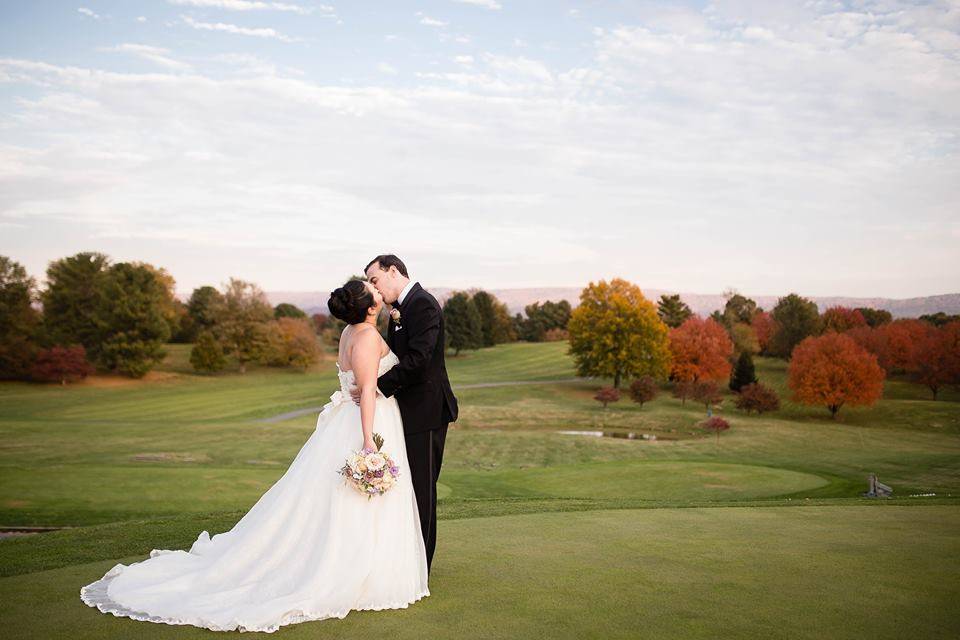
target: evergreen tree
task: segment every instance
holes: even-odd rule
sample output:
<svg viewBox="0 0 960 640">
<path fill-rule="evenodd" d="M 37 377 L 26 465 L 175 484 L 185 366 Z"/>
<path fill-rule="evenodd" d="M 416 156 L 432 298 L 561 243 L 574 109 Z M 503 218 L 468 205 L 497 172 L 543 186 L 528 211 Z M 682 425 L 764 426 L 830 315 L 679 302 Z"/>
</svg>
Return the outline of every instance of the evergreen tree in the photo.
<svg viewBox="0 0 960 640">
<path fill-rule="evenodd" d="M 688 318 L 693 314 L 689 306 L 681 300 L 679 294 L 673 295 L 661 295 L 660 299 L 657 303 L 657 312 L 660 318 L 667 326 L 672 328 L 679 327 Z"/>
<path fill-rule="evenodd" d="M 35 280 L 28 276 L 23 266 L 5 256 L 0 256 L 0 379 L 26 379 L 29 375 L 29 370 L 36 348 L 35 340 L 37 336 L 40 319 L 38 312 L 31 306 L 35 295 Z"/>
<path fill-rule="evenodd" d="M 737 393 L 745 386 L 754 383 L 758 381 L 755 374 L 755 368 L 752 356 L 747 350 L 741 352 L 731 376 L 729 384 L 729 388 Z"/>
<path fill-rule="evenodd" d="M 456 292 L 444 303 L 443 312 L 446 335 L 449 347 L 454 349 L 457 356 L 462 349 L 477 349 L 483 346 L 483 339 L 481 318 L 476 306 L 470 296 L 464 292 Z"/>
<path fill-rule="evenodd" d="M 161 346 L 170 338 L 170 328 L 166 312 L 170 308 L 168 287 L 157 275 L 156 270 L 141 264 L 119 263 L 109 267 L 104 286 L 100 316 L 105 335 L 99 358 L 100 365 L 133 377 L 141 377 L 166 355 Z"/>
<path fill-rule="evenodd" d="M 48 345 L 82 344 L 88 359 L 96 363 L 100 361 L 107 330 L 108 319 L 103 315 L 106 304 L 105 291 L 109 258 L 102 253 L 84 252 L 51 262 L 46 271 L 47 288 L 41 293 L 44 331 Z"/>
</svg>

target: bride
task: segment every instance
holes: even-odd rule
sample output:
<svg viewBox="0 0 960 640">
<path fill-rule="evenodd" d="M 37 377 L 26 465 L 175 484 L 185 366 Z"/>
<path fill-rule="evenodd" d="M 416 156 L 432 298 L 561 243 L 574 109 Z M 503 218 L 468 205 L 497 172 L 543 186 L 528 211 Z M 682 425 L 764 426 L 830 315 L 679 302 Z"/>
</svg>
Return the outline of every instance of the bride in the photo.
<svg viewBox="0 0 960 640">
<path fill-rule="evenodd" d="M 340 387 L 319 415 L 316 427 L 283 475 L 229 531 L 211 536 L 204 530 L 188 551 L 153 549 L 145 560 L 127 565 L 117 564 L 99 580 L 80 588 L 82 602 L 103 612 L 145 621 L 177 625 L 192 625 L 218 631 L 236 630 L 274 632 L 284 625 L 333 617 L 343 618 L 352 610 L 377 610 L 403 608 L 429 594 L 427 564 L 416 500 L 409 472 L 401 417 L 395 398 L 385 398 L 377 389 L 376 379 L 399 361 L 378 333 L 375 322 L 384 302 L 379 292 L 366 281 L 351 281 L 332 293 L 328 305 L 332 314 L 348 324 L 341 336 L 337 363 Z M 337 474 L 349 453 L 363 447 L 375 449 L 374 430 L 384 437 L 382 449 L 401 467 L 398 482 L 385 493 L 368 499 Z M 359 408 L 350 398 L 349 389 L 354 383 L 362 390 Z"/>
</svg>

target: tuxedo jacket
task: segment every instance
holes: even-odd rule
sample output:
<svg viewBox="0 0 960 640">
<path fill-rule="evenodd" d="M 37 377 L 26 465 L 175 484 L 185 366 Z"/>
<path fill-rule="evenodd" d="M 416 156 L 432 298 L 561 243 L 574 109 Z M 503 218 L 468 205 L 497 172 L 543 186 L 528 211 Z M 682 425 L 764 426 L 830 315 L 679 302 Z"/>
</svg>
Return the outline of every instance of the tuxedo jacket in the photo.
<svg viewBox="0 0 960 640">
<path fill-rule="evenodd" d="M 452 391 L 445 366 L 445 336 L 442 309 L 436 299 L 416 282 L 399 306 L 400 322 L 395 322 L 391 317 L 387 331 L 387 342 L 400 362 L 378 378 L 378 387 L 386 397 L 396 396 L 405 433 L 417 433 L 445 427 L 458 417 L 458 403 Z"/>
</svg>

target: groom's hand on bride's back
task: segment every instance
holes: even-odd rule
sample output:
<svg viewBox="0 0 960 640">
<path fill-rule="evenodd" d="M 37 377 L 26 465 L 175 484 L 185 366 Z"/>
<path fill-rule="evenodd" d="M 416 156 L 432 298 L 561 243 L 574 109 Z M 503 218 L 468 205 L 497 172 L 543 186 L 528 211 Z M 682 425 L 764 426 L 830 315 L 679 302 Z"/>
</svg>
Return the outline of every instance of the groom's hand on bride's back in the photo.
<svg viewBox="0 0 960 640">
<path fill-rule="evenodd" d="M 355 385 L 350 385 L 350 394 L 355 404 L 359 405 L 361 397 L 361 391 L 359 387 Z"/>
</svg>

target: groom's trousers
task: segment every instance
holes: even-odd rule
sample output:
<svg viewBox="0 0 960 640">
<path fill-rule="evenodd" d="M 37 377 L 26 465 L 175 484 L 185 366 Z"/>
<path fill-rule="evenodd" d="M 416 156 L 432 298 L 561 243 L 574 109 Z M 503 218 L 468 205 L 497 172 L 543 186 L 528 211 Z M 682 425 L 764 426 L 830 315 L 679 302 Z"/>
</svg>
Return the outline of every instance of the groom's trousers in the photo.
<svg viewBox="0 0 960 640">
<path fill-rule="evenodd" d="M 412 483 L 417 501 L 422 533 L 425 545 L 427 563 L 429 572 L 436 545 L 436 515 L 437 493 L 436 484 L 439 477 L 447 429 L 446 425 L 441 428 L 415 433 L 405 433 L 405 442 Z"/>
</svg>

